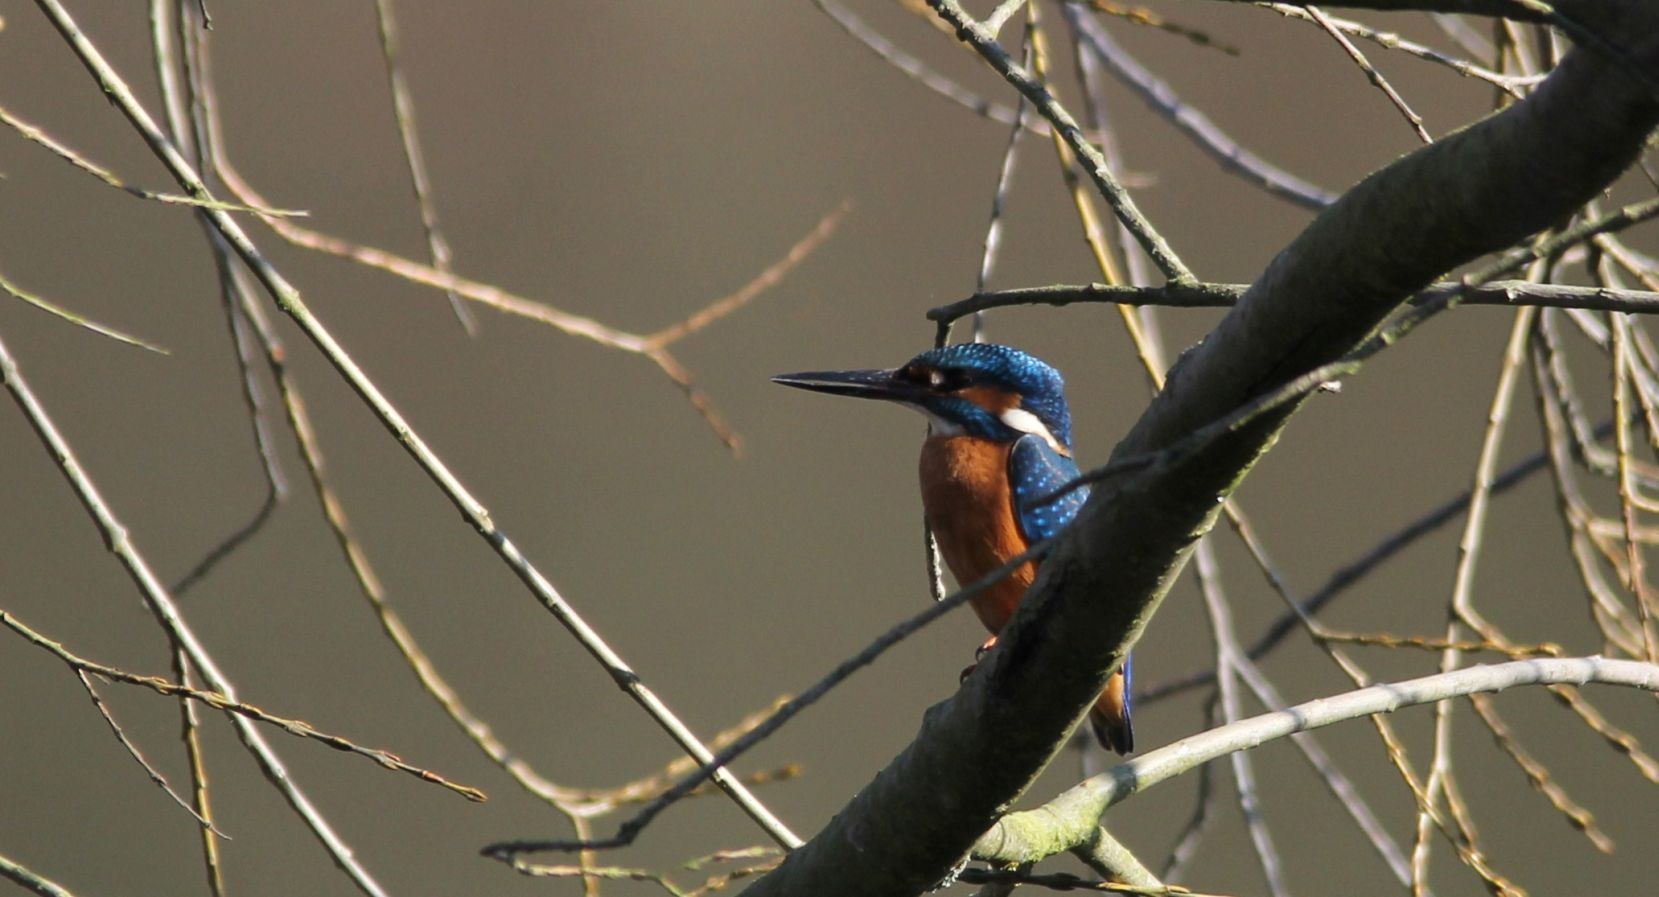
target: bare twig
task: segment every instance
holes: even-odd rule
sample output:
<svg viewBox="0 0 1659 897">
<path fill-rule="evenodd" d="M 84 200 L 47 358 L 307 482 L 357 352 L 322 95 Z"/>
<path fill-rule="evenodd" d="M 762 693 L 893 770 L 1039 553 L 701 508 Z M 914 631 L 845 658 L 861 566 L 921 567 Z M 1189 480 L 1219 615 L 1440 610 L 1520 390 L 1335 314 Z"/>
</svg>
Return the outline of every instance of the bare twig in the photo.
<svg viewBox="0 0 1659 897">
<path fill-rule="evenodd" d="M 155 192 L 128 185 L 107 169 L 92 162 L 68 147 L 56 141 L 39 128 L 19 118 L 4 108 L 0 108 L 0 121 L 15 130 L 26 139 L 48 150 L 74 167 L 93 176 L 107 184 L 139 198 L 164 203 L 217 209 L 227 211 L 253 212 L 274 217 L 286 217 L 305 216 L 307 212 L 223 202 L 217 200 Z"/>
<path fill-rule="evenodd" d="M 1323 584 L 1282 614 L 1250 645 L 1244 655 L 1251 659 L 1259 659 L 1281 643 L 1286 636 L 1297 629 L 1300 619 L 1314 615 L 1381 564 L 1462 514 L 1467 508 L 1469 493 L 1464 491 L 1383 539 L 1359 558 L 1336 569 Z M 1214 670 L 1202 670 L 1150 686 L 1135 695 L 1135 701 L 1144 705 L 1214 682 Z M 1548 454 L 1541 452 L 1519 462 L 1494 479 L 1491 491 L 1495 495 L 1508 491 L 1548 466 Z M 1319 637 L 1329 641 L 1362 640 L 1326 630 Z M 1440 650 L 1444 645 L 1431 642 L 1432 650 Z"/>
<path fill-rule="evenodd" d="M 1394 50 L 1450 68 L 1461 75 L 1490 83 L 1514 98 L 1525 96 L 1521 88 L 1535 83 L 1540 79 L 1535 76 L 1518 76 L 1499 73 L 1464 59 L 1446 54 L 1425 45 L 1404 38 L 1393 32 L 1383 31 L 1365 24 L 1326 15 L 1327 21 L 1342 33 L 1370 41 L 1388 49 Z M 1258 3 L 1257 5 L 1287 17 L 1312 21 L 1313 17 L 1302 7 L 1281 3 Z"/>
<path fill-rule="evenodd" d="M 232 247 L 281 309 L 295 321 L 395 437 L 542 604 L 575 638 L 633 700 L 686 751 L 705 763 L 713 756 L 699 740 L 524 556 L 491 519 L 486 509 L 458 480 L 306 306 L 299 293 L 263 256 L 233 219 L 218 209 L 203 209 L 203 213 Z M 36 0 L 104 91 L 190 196 L 209 196 L 201 178 L 155 125 L 123 81 L 79 29 L 57 0 Z M 802 842 L 732 775 L 723 769 L 714 772 L 715 780 L 768 835 L 787 847 Z M 193 650 L 192 657 L 209 684 L 220 691 L 216 667 Z M 365 890 L 373 883 L 365 875 L 358 882 Z"/>
<path fill-rule="evenodd" d="M 1143 6 L 1125 6 L 1105 0 L 1085 0 L 1089 8 L 1103 14 L 1123 19 L 1131 24 L 1155 28 L 1183 38 L 1198 46 L 1215 49 L 1229 56 L 1240 56 L 1241 52 L 1238 47 L 1218 41 L 1209 33 L 1171 21 Z"/>
<path fill-rule="evenodd" d="M 0 379 L 46 447 L 105 540 L 107 548 L 114 554 L 140 591 L 149 610 L 177 649 L 185 652 L 209 686 L 229 700 L 235 700 L 234 688 L 180 614 L 173 600 L 132 543 L 124 526 L 119 522 L 24 379 L 5 343 L 0 339 Z M 238 714 L 230 718 L 237 733 L 264 773 L 328 852 L 334 861 L 364 893 L 376 897 L 385 893 L 298 786 L 256 726 Z"/>
<path fill-rule="evenodd" d="M 1407 121 L 1422 143 L 1428 144 L 1433 142 L 1420 116 L 1413 110 L 1393 87 L 1370 62 L 1366 57 L 1319 7 L 1311 5 L 1304 8 L 1314 22 L 1332 38 L 1366 76 L 1372 85 L 1380 91 Z"/>
<path fill-rule="evenodd" d="M 1200 765 L 1193 808 L 1170 850 L 1159 876 L 1165 880 L 1183 878 L 1186 869 L 1196 856 L 1205 836 L 1215 820 L 1215 812 L 1221 799 L 1215 784 L 1217 764 L 1212 762 Z M 1217 724 L 1219 711 L 1219 695 L 1217 690 L 1212 689 L 1205 708 L 1204 729 L 1211 729 Z"/>
<path fill-rule="evenodd" d="M 982 258 L 976 281 L 976 293 L 985 291 L 994 270 L 1001 243 L 1004 208 L 1017 164 L 1019 140 L 1024 130 L 1023 125 L 1029 104 L 1022 94 L 1018 104 L 1015 122 L 1008 136 L 993 192 L 990 215 L 983 242 Z M 1032 3 L 1024 36 L 1026 66 L 1032 66 L 1035 52 L 1036 6 Z M 984 338 L 984 317 L 982 313 L 975 313 L 972 324 L 972 342 L 982 342 Z M 1008 9 L 1012 12 L 1012 8 L 1005 5 L 997 10 Z"/>
<path fill-rule="evenodd" d="M 1109 240 L 1093 201 L 1076 174 L 1077 157 L 1070 146 L 1056 131 L 1051 138 L 1061 176 L 1077 213 L 1083 236 L 1101 276 L 1111 283 L 1122 283 L 1123 276 L 1113 256 Z M 1165 367 L 1161 346 L 1151 339 L 1134 309 L 1119 305 L 1119 318 L 1136 351 L 1152 393 L 1161 388 Z M 1047 85 L 1048 50 L 1044 30 L 1038 29 L 1033 35 L 1033 51 L 1032 68 L 1038 78 Z M 1101 156 L 1110 167 L 1118 167 L 1103 147 Z"/>
<path fill-rule="evenodd" d="M 1071 149 L 1081 159 L 1088 174 L 1121 221 L 1170 281 L 1193 281 L 1194 276 L 1140 211 L 1127 191 L 1110 170 L 1099 150 L 1088 141 L 1073 118 L 1029 72 L 1014 62 L 1000 44 L 964 11 L 956 0 L 928 0 L 928 5 L 955 30 L 958 38 L 971 46 L 988 63 L 1023 94 L 1064 138 Z"/>
<path fill-rule="evenodd" d="M 888 649 L 1002 580 L 1025 563 L 1043 557 L 1053 546 L 1053 540 L 1044 540 L 1031 546 L 973 583 L 940 600 L 889 629 L 857 654 L 843 661 L 812 686 L 785 703 L 759 724 L 724 748 L 631 818 L 620 825 L 616 834 L 608 838 L 571 841 L 507 841 L 487 845 L 480 853 L 507 862 L 516 862 L 519 855 L 531 852 L 569 852 L 587 849 L 608 849 L 630 845 L 651 821 L 669 806 L 695 789 L 716 770 L 728 765 L 853 674 L 871 663 Z"/>
<path fill-rule="evenodd" d="M 1272 195 L 1310 209 L 1321 209 L 1335 201 L 1334 195 L 1271 164 L 1245 149 L 1200 111 L 1181 100 L 1171 87 L 1130 55 L 1112 39 L 1108 31 L 1076 4 L 1066 3 L 1063 12 L 1082 37 L 1084 49 L 1097 57 L 1114 76 L 1131 88 L 1156 112 L 1168 119 L 1176 129 L 1219 163 L 1225 171 L 1243 178 Z"/>
<path fill-rule="evenodd" d="M 1497 744 L 1521 769 L 1532 787 L 1544 796 L 1567 820 L 1572 827 L 1584 834 L 1595 848 L 1605 854 L 1613 853 L 1614 842 L 1596 823 L 1593 814 L 1576 802 L 1550 774 L 1546 767 L 1522 747 L 1514 733 L 1497 713 L 1495 704 L 1490 695 L 1471 695 L 1469 699 L 1474 710 L 1492 734 Z"/>
<path fill-rule="evenodd" d="M 987 850 L 1007 850 L 1009 845 L 1020 843 L 1019 826 L 1032 822 L 1043 836 L 1059 842 L 1083 843 L 1105 810 L 1205 763 L 1239 750 L 1248 750 L 1298 731 L 1308 731 L 1337 723 L 1476 693 L 1495 692 L 1529 685 L 1598 683 L 1654 691 L 1659 690 L 1659 666 L 1638 661 L 1585 657 L 1581 658 L 1542 658 L 1468 667 L 1409 680 L 1371 686 L 1274 711 L 1195 734 L 1122 763 L 1105 773 L 1086 779 L 1039 808 L 1011 814 L 980 840 Z"/>
<path fill-rule="evenodd" d="M 78 679 L 95 707 L 122 747 L 145 771 L 151 782 L 159 788 L 176 804 L 192 816 L 201 827 L 212 830 L 217 836 L 224 837 L 223 833 L 213 828 L 212 823 L 196 811 L 194 807 L 175 792 L 164 776 L 147 760 L 118 723 L 107 705 L 97 691 L 87 670 L 83 668 L 74 668 Z M 0 611 L 0 622 L 9 622 L 4 611 Z"/>
<path fill-rule="evenodd" d="M 1013 125 L 1019 116 L 1014 109 L 991 101 L 971 91 L 943 75 L 913 55 L 908 53 L 875 30 L 845 6 L 833 0 L 813 0 L 814 4 L 846 32 L 901 72 L 931 90 L 984 118 L 1006 125 Z M 1051 128 L 1042 119 L 1030 119 L 1022 126 L 1035 133 L 1046 135 Z"/>
<path fill-rule="evenodd" d="M 1630 411 L 1628 407 L 1630 383 L 1634 376 L 1630 356 L 1630 325 L 1627 315 L 1613 315 L 1610 322 L 1612 351 L 1613 400 L 1617 454 L 1617 492 L 1620 500 L 1621 520 L 1626 551 L 1626 584 L 1635 601 L 1638 625 L 1642 635 L 1643 657 L 1651 662 L 1659 657 L 1651 617 L 1653 598 L 1646 582 L 1641 548 L 1637 536 L 1638 526 L 1636 500 L 1631 476 Z"/>
<path fill-rule="evenodd" d="M 147 688 L 161 695 L 182 697 L 202 703 L 217 710 L 271 725 L 297 737 L 313 740 L 335 749 L 365 757 L 388 769 L 406 773 L 445 788 L 473 801 L 483 801 L 487 797 L 481 790 L 453 782 L 438 774 L 409 764 L 387 751 L 363 747 L 345 738 L 320 731 L 310 724 L 300 720 L 278 716 L 217 691 L 205 691 L 159 677 L 135 674 L 81 657 L 24 624 L 10 613 L 0 610 L 0 622 L 33 644 L 56 656 L 80 675 L 94 674 L 115 682 Z"/>
<path fill-rule="evenodd" d="M 212 825 L 214 814 L 205 756 L 200 737 L 200 720 L 197 703 L 182 697 L 178 702 L 180 712 L 181 738 L 185 746 L 192 784 L 192 805 L 197 815 Z M 223 864 L 216 831 L 205 828 L 200 832 L 204 868 L 210 892 L 215 897 L 224 897 L 226 890 Z M 176 681 L 194 688 L 193 676 L 190 670 L 188 659 L 179 649 L 173 650 L 173 665 Z"/>
<path fill-rule="evenodd" d="M 74 893 L 55 882 L 0 854 L 0 875 L 20 886 L 42 897 L 75 897 Z"/>
<path fill-rule="evenodd" d="M 512 293 L 497 286 L 446 273 L 391 252 L 346 241 L 276 218 L 261 219 L 284 239 L 296 245 L 344 258 L 432 287 L 447 290 L 503 312 L 547 324 L 568 335 L 585 338 L 610 348 L 645 356 L 684 391 L 690 403 L 721 440 L 734 452 L 739 450 L 740 438 L 724 421 L 710 399 L 695 386 L 689 373 L 669 351 L 669 345 L 742 307 L 803 260 L 822 241 L 850 208 L 845 203 L 821 218 L 817 226 L 791 248 L 780 261 L 767 268 L 743 288 L 706 306 L 682 321 L 651 334 L 632 333 Z M 259 195 L 222 156 L 215 160 L 217 171 L 236 195 L 255 198 Z"/>
<path fill-rule="evenodd" d="M 1447 613 L 1446 648 L 1442 653 L 1440 668 L 1443 673 L 1460 665 L 1462 656 L 1455 644 L 1468 624 L 1479 630 L 1479 617 L 1471 602 L 1474 578 L 1487 518 L 1491 486 L 1521 367 L 1525 358 L 1526 343 L 1536 310 L 1522 309 L 1516 312 L 1487 419 L 1487 423 L 1475 468 L 1463 534 L 1459 542 L 1456 571 Z M 1441 701 L 1435 708 L 1434 748 L 1425 790 L 1429 806 L 1439 800 L 1451 774 L 1451 701 Z M 1420 809 L 1416 827 L 1416 842 L 1412 857 L 1412 893 L 1421 894 L 1426 885 L 1429 851 L 1430 814 Z"/>
<path fill-rule="evenodd" d="M 1186 308 L 1218 308 L 1234 306 L 1248 289 L 1248 284 L 1205 283 L 1128 286 L 1107 283 L 1061 284 L 986 292 L 928 310 L 926 317 L 934 322 L 948 322 L 976 312 L 1003 307 L 1026 305 L 1062 306 L 1077 303 L 1099 303 Z M 1618 311 L 1636 314 L 1659 314 L 1659 292 L 1538 283 L 1514 280 L 1502 280 L 1472 285 L 1450 282 L 1437 283 L 1417 293 L 1411 301 L 1417 304 L 1438 301 L 1462 291 L 1462 304 L 1510 307 L 1533 306 Z"/>
<path fill-rule="evenodd" d="M 423 155 L 417 133 L 413 100 L 398 60 L 399 40 L 392 0 L 376 0 L 375 4 L 382 55 L 405 159 L 433 267 L 444 274 L 451 274 L 452 252 L 440 226 Z M 476 320 L 459 295 L 449 290 L 447 294 L 454 315 L 470 335 L 477 332 Z"/>
<path fill-rule="evenodd" d="M 166 349 L 106 325 L 99 323 L 23 289 L 0 274 L 0 289 L 18 299 L 70 323 L 106 337 L 164 355 L 170 354 Z"/>
<path fill-rule="evenodd" d="M 1223 726 L 1243 718 L 1237 675 L 1238 662 L 1230 607 L 1219 583 L 1219 571 L 1211 540 L 1207 537 L 1200 540 L 1194 553 L 1193 564 L 1214 639 L 1219 699 Z M 1260 796 L 1253 765 L 1242 751 L 1229 755 L 1236 784 L 1239 807 L 1270 893 L 1277 896 L 1289 893 L 1283 875 L 1282 861 L 1260 810 Z"/>
</svg>

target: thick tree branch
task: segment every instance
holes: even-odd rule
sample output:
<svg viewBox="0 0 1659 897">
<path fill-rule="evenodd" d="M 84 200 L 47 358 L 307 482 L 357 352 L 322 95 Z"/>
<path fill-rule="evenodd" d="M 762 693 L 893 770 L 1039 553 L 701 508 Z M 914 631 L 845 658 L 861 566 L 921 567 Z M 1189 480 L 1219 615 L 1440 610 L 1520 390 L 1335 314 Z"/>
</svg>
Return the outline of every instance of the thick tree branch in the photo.
<svg viewBox="0 0 1659 897">
<path fill-rule="evenodd" d="M 1659 69 L 1659 5 L 1635 0 L 1603 4 L 1599 33 L 1620 35 L 1629 43 L 1617 61 L 1587 50 L 1574 51 L 1529 99 L 1413 153 L 1367 178 L 1321 215 L 1276 258 L 1208 338 L 1181 359 L 1161 392 L 1115 451 L 1114 459 L 1155 453 L 1287 381 L 1350 353 L 1409 296 L 1461 264 L 1505 247 L 1569 215 L 1630 165 L 1659 118 L 1659 104 L 1645 84 Z M 917 894 L 941 878 L 1032 783 L 1141 632 L 1227 496 L 1278 437 L 1299 401 L 1264 414 L 1171 464 L 1147 467 L 1101 484 L 1049 559 L 1002 639 L 954 699 L 929 709 L 919 736 L 818 835 L 749 891 L 753 894 Z"/>
</svg>

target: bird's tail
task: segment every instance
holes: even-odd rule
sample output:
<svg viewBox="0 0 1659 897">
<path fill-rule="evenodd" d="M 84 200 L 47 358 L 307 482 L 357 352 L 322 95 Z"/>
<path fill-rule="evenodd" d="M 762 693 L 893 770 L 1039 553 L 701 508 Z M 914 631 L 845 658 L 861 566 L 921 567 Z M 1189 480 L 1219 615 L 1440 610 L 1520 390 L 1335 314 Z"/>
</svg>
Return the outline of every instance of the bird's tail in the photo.
<svg viewBox="0 0 1659 897">
<path fill-rule="evenodd" d="M 1130 668 L 1127 659 L 1123 668 L 1111 677 L 1097 702 L 1089 714 L 1089 722 L 1096 739 L 1102 746 L 1119 754 L 1127 754 L 1134 749 L 1133 730 L 1130 717 Z"/>
</svg>

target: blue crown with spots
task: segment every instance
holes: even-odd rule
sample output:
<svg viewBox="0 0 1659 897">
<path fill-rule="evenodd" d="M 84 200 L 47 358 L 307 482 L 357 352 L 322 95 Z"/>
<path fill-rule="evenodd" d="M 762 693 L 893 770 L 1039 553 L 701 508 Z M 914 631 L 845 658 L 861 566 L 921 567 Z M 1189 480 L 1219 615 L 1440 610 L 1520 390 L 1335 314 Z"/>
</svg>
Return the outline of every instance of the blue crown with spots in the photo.
<svg viewBox="0 0 1659 897">
<path fill-rule="evenodd" d="M 971 378 L 974 383 L 1003 389 L 1020 395 L 1020 407 L 1038 417 L 1063 446 L 1071 447 L 1070 417 L 1064 394 L 1064 380 L 1056 369 L 1029 353 L 1004 345 L 984 343 L 963 343 L 933 349 L 916 356 L 911 363 L 943 371 L 959 371 Z"/>
</svg>

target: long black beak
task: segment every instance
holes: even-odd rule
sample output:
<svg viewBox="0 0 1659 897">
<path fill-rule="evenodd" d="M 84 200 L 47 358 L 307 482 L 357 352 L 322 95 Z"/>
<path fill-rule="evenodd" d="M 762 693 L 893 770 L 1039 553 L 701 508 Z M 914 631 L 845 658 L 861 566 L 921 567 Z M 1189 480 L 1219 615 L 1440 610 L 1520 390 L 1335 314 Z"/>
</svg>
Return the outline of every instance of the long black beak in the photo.
<svg viewBox="0 0 1659 897">
<path fill-rule="evenodd" d="M 859 370 L 808 372 L 781 374 L 770 378 L 776 383 L 797 388 L 837 395 L 894 401 L 911 401 L 919 398 L 927 391 L 919 385 L 898 377 L 896 369 Z"/>
</svg>

